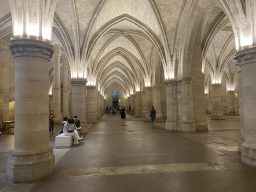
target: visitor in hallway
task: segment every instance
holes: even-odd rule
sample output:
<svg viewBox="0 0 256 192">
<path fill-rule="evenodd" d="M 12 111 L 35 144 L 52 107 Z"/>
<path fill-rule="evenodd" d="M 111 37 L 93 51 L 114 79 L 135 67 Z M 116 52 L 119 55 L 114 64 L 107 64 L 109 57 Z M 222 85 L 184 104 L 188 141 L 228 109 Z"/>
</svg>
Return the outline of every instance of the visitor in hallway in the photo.
<svg viewBox="0 0 256 192">
<path fill-rule="evenodd" d="M 61 128 L 59 132 L 59 134 L 63 133 L 63 131 L 64 125 L 68 123 L 68 118 L 66 117 L 64 117 L 62 122 L 61 123 Z"/>
<path fill-rule="evenodd" d="M 121 109 L 120 115 L 121 113 L 121 119 L 125 119 L 126 117 L 125 108 L 123 106 Z"/>
<path fill-rule="evenodd" d="M 49 132 L 52 134 L 54 134 L 53 130 L 54 130 L 55 115 L 53 110 L 51 110 L 49 117 Z"/>
<path fill-rule="evenodd" d="M 107 106 L 106 109 L 106 113 L 109 114 L 109 106 Z"/>
<path fill-rule="evenodd" d="M 74 120 L 75 128 L 77 131 L 79 135 L 79 139 L 83 140 L 81 139 L 83 139 L 82 131 L 82 127 L 80 125 L 80 120 L 77 119 L 77 115 L 75 115 L 73 119 Z"/>
<path fill-rule="evenodd" d="M 150 115 L 153 127 L 154 125 L 155 127 L 156 113 L 156 109 L 155 111 L 154 106 L 152 106 L 152 110 L 150 111 Z"/>
<path fill-rule="evenodd" d="M 69 119 L 68 121 L 69 122 L 65 124 L 63 130 L 64 136 L 72 136 L 74 140 L 74 144 L 76 145 L 79 144 L 78 140 L 79 136 L 76 130 L 75 129 L 74 121 L 73 119 Z"/>
<path fill-rule="evenodd" d="M 129 113 L 131 110 L 131 105 L 129 105 Z"/>
</svg>

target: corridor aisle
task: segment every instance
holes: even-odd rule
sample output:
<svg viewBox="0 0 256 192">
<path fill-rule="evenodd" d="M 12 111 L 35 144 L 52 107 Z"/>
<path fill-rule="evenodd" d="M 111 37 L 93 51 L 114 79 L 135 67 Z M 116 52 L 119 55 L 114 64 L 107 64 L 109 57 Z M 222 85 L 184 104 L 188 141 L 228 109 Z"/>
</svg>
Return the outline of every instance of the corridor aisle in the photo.
<svg viewBox="0 0 256 192">
<path fill-rule="evenodd" d="M 88 133 L 81 142 L 80 146 L 76 146 L 69 149 L 55 149 L 54 152 L 56 156 L 56 172 L 49 178 L 34 184 L 20 185 L 12 185 L 5 183 L 1 183 L 0 190 L 5 191 L 20 190 L 37 192 L 44 191 L 50 192 L 60 191 L 64 192 L 77 191 L 100 192 L 154 192 L 175 191 L 179 192 L 230 191 L 255 191 L 256 187 L 256 169 L 242 165 L 240 161 L 240 154 L 237 150 L 237 146 L 239 142 L 237 133 L 238 133 L 239 122 L 236 118 L 215 123 L 213 120 L 209 122 L 211 128 L 208 133 L 198 133 L 186 134 L 166 131 L 160 126 L 152 127 L 151 123 L 145 122 L 141 119 L 128 115 L 125 120 L 120 119 L 120 116 L 104 115 L 97 123 L 91 126 Z M 54 146 L 53 137 L 51 136 L 51 145 Z M 221 122 L 224 126 L 221 130 Z M 230 124 L 234 128 L 229 128 Z"/>
</svg>

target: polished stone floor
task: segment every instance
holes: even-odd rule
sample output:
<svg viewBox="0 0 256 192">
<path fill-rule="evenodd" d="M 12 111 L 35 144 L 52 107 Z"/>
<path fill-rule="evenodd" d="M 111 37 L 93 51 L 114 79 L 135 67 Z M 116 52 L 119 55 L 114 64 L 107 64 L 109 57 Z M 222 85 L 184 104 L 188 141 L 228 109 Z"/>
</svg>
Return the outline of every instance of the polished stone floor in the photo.
<svg viewBox="0 0 256 192">
<path fill-rule="evenodd" d="M 164 123 L 159 123 L 156 127 L 152 127 L 151 123 L 145 122 L 141 119 L 127 115 L 126 120 L 121 120 L 119 116 L 104 115 L 96 124 L 91 125 L 88 134 L 84 136 L 84 140 L 80 142 L 80 145 L 69 149 L 54 149 L 56 160 L 56 171 L 51 177 L 36 183 L 14 185 L 5 181 L 5 168 L 9 153 L 13 147 L 13 135 L 2 135 L 0 138 L 0 191 L 22 191 L 27 192 L 54 191 L 71 192 L 69 191 L 110 192 L 159 192 L 166 191 L 189 192 L 211 192 L 216 191 L 231 192 L 235 191 L 240 192 L 256 191 L 256 169 L 242 165 L 240 161 L 240 154 L 237 149 L 240 142 L 239 123 L 239 117 L 226 116 L 226 120 L 216 121 L 208 119 L 209 131 L 200 133 L 183 133 L 167 131 L 164 130 Z M 50 135 L 50 145 L 54 147 L 54 137 L 57 135 Z"/>
</svg>

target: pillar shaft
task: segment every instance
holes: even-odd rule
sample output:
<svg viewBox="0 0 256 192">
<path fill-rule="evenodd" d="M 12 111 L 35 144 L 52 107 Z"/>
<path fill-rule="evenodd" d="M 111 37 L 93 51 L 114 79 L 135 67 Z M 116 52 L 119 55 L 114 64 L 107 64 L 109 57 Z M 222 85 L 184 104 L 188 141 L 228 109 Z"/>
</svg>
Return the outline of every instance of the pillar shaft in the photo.
<svg viewBox="0 0 256 192">
<path fill-rule="evenodd" d="M 14 149 L 10 154 L 7 164 L 7 179 L 13 182 L 33 182 L 46 177 L 52 174 L 55 168 L 55 158 L 53 153 L 53 149 L 49 144 L 49 122 L 48 118 L 49 114 L 49 98 L 48 94 L 49 84 L 49 60 L 52 56 L 53 52 L 53 46 L 42 41 L 26 39 L 22 39 L 18 40 L 12 40 L 10 43 L 10 48 L 15 59 L 15 120 L 14 143 Z"/>
<path fill-rule="evenodd" d="M 234 106 L 234 91 L 229 91 L 227 92 L 228 94 L 228 111 L 229 115 L 235 115 Z"/>
<path fill-rule="evenodd" d="M 60 123 L 62 119 L 61 110 L 61 95 L 60 78 L 60 64 L 61 50 L 59 45 L 54 45 L 54 55 L 52 60 L 54 68 L 54 79 L 52 93 L 53 97 L 52 106 L 51 106 L 53 111 L 54 109 L 55 117 L 55 122 L 59 124 Z"/>
<path fill-rule="evenodd" d="M 1 40 L 0 43 L 0 121 L 8 121 L 9 119 L 9 61 L 10 53 L 8 45 L 9 47 L 9 42 L 4 40 Z"/>
<path fill-rule="evenodd" d="M 68 80 L 69 74 L 68 75 L 69 71 L 69 64 L 67 58 L 65 57 L 66 58 L 62 58 L 63 66 L 63 94 L 62 109 L 63 109 L 62 114 L 63 117 L 68 117 L 70 116 L 69 109 L 69 89 L 68 91 L 69 83 L 69 78 Z"/>
<path fill-rule="evenodd" d="M 242 151 L 241 158 L 242 162 L 248 165 L 252 166 L 256 166 L 256 127 L 255 129 L 256 119 L 256 77 L 255 75 L 256 71 L 256 48 L 252 48 L 250 49 L 244 50 L 237 53 L 236 58 L 237 59 L 241 69 L 241 77 L 242 81 L 241 86 L 243 108 L 244 118 L 244 137 L 245 141 L 242 145 L 243 149 Z"/>
<path fill-rule="evenodd" d="M 154 86 L 153 91 L 153 105 L 156 111 L 156 122 L 163 122 L 162 110 L 161 105 L 161 98 L 162 86 L 160 85 L 158 86 Z"/>
<path fill-rule="evenodd" d="M 101 115 L 100 106 L 100 102 L 101 104 L 100 99 L 100 93 L 98 90 L 97 95 L 97 119 L 99 119 Z"/>
<path fill-rule="evenodd" d="M 179 124 L 178 129 L 179 131 L 190 132 L 195 132 L 196 130 L 196 128 L 194 120 L 193 98 L 192 85 L 192 78 L 190 77 L 185 77 L 187 78 L 183 78 L 182 81 L 179 82 L 180 88 L 179 114 Z"/>
<path fill-rule="evenodd" d="M 130 98 L 131 111 L 131 115 L 135 115 L 136 108 L 135 110 L 136 107 L 135 104 L 135 99 L 136 95 L 131 95 Z"/>
<path fill-rule="evenodd" d="M 89 123 L 93 123 L 97 122 L 97 91 L 95 86 L 87 86 L 87 106 L 86 104 L 87 108 L 87 122 Z"/>
<path fill-rule="evenodd" d="M 145 90 L 146 91 L 145 104 L 144 112 L 145 118 L 144 120 L 147 121 L 151 121 L 150 114 L 150 112 L 152 108 L 153 103 L 152 100 L 152 87 L 146 87 Z"/>
<path fill-rule="evenodd" d="M 165 129 L 168 130 L 177 130 L 177 112 L 176 114 L 177 108 L 178 107 L 177 104 L 178 104 L 176 98 L 176 94 L 177 82 L 175 81 L 166 81 L 166 97 L 167 113 L 167 117 Z"/>
<path fill-rule="evenodd" d="M 136 109 L 135 113 L 138 118 L 139 116 L 140 118 L 142 109 L 141 100 L 141 92 L 136 92 L 136 97 L 135 101 Z"/>
<path fill-rule="evenodd" d="M 87 83 L 86 79 L 71 79 L 72 89 L 72 100 L 73 116 L 75 116 L 75 114 L 80 121 L 80 124 L 83 130 L 83 133 L 85 133 L 88 131 L 87 128 L 86 108 L 86 83 Z"/>
<path fill-rule="evenodd" d="M 219 120 L 224 119 L 222 107 L 221 98 L 221 85 L 219 84 L 212 84 L 212 89 L 210 97 L 211 97 L 212 109 L 212 114 L 211 119 L 214 120 Z"/>
</svg>

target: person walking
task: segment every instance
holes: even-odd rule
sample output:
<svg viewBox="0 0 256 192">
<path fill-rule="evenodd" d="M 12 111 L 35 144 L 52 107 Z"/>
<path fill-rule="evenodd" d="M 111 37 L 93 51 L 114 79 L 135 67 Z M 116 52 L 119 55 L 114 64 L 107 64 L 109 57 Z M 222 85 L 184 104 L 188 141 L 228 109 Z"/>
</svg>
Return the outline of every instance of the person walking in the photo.
<svg viewBox="0 0 256 192">
<path fill-rule="evenodd" d="M 121 119 L 125 119 L 126 118 L 126 114 L 125 109 L 126 108 L 122 107 L 120 113 L 121 115 Z"/>
<path fill-rule="evenodd" d="M 49 132 L 52 134 L 54 134 L 53 130 L 54 130 L 55 115 L 53 110 L 51 110 L 49 117 Z"/>
<path fill-rule="evenodd" d="M 154 126 L 155 127 L 156 113 L 156 109 L 155 111 L 154 106 L 152 106 L 152 110 L 150 111 L 150 115 L 153 127 Z"/>
</svg>

